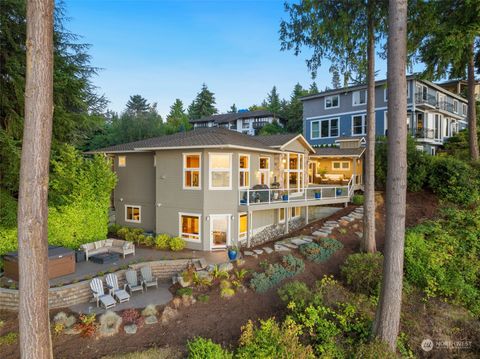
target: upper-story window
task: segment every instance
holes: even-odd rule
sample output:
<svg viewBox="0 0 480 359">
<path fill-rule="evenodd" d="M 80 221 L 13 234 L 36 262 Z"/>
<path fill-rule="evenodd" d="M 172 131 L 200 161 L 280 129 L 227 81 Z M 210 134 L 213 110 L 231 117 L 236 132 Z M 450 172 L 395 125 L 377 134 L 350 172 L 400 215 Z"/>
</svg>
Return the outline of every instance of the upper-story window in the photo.
<svg viewBox="0 0 480 359">
<path fill-rule="evenodd" d="M 118 156 L 118 167 L 126 167 L 126 156 Z"/>
<path fill-rule="evenodd" d="M 232 190 L 232 153 L 209 153 L 209 190 Z"/>
<path fill-rule="evenodd" d="M 352 135 L 365 135 L 366 133 L 366 115 L 364 114 L 362 115 L 356 115 L 352 116 Z"/>
<path fill-rule="evenodd" d="M 339 106 L 340 100 L 339 95 L 334 95 L 332 96 L 326 96 L 325 99 L 325 109 L 336 108 L 340 107 Z"/>
<path fill-rule="evenodd" d="M 128 222 L 137 223 L 141 223 L 141 206 L 129 205 L 125 205 L 125 221 Z"/>
<path fill-rule="evenodd" d="M 249 178 L 250 170 L 249 172 L 250 162 L 250 156 L 248 155 L 240 155 L 239 158 L 239 187 L 242 188 L 248 188 L 249 186 Z"/>
<path fill-rule="evenodd" d="M 270 185 L 270 179 L 269 181 L 270 175 L 270 158 L 268 157 L 260 157 L 259 160 L 259 168 L 260 180 L 260 184 L 266 185 Z"/>
<path fill-rule="evenodd" d="M 183 189 L 201 189 L 201 153 L 183 153 Z"/>
<path fill-rule="evenodd" d="M 352 94 L 352 104 L 353 106 L 357 106 L 361 105 L 366 104 L 367 95 L 367 91 L 365 90 L 360 90 L 358 91 L 354 91 Z"/>
<path fill-rule="evenodd" d="M 458 113 L 459 112 L 458 109 L 458 102 L 457 100 L 453 100 L 453 111 L 454 113 Z"/>
<path fill-rule="evenodd" d="M 334 119 L 329 119 L 314 121 L 311 122 L 311 135 L 310 133 L 312 139 L 324 138 L 337 137 L 339 136 L 339 118 L 332 118 Z"/>
<path fill-rule="evenodd" d="M 468 111 L 467 104 L 462 104 L 462 115 L 466 116 Z"/>
</svg>

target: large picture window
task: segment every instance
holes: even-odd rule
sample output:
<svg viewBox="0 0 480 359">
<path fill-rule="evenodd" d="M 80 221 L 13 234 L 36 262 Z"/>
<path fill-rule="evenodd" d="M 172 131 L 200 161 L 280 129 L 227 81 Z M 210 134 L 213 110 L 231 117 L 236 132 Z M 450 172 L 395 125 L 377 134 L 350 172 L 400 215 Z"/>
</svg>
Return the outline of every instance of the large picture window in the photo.
<svg viewBox="0 0 480 359">
<path fill-rule="evenodd" d="M 201 189 L 201 155 L 197 153 L 193 154 L 183 154 L 183 189 Z"/>
<path fill-rule="evenodd" d="M 139 206 L 129 205 L 125 205 L 125 221 L 128 222 L 137 223 L 141 223 L 141 207 Z"/>
<path fill-rule="evenodd" d="M 314 139 L 322 138 L 339 137 L 339 118 L 332 118 L 334 119 L 329 119 L 314 121 L 312 121 L 311 126 L 311 138 Z"/>
<path fill-rule="evenodd" d="M 353 116 L 352 117 L 352 134 L 355 135 L 365 135 L 366 133 L 366 115 L 355 115 Z"/>
<path fill-rule="evenodd" d="M 295 153 L 287 153 L 287 165 L 284 171 L 284 188 L 290 190 L 288 194 L 293 194 L 303 192 L 304 184 L 304 155 Z"/>
<path fill-rule="evenodd" d="M 180 224 L 179 229 L 179 235 L 183 240 L 189 241 L 200 242 L 200 220 L 201 216 L 197 214 L 179 213 L 179 220 Z"/>
<path fill-rule="evenodd" d="M 209 179 L 210 181 L 209 186 L 211 190 L 232 190 L 232 160 L 232 153 L 209 153 Z"/>
<path fill-rule="evenodd" d="M 239 158 L 239 187 L 242 188 L 247 188 L 249 187 L 250 167 L 250 156 L 248 155 L 240 155 Z"/>
</svg>

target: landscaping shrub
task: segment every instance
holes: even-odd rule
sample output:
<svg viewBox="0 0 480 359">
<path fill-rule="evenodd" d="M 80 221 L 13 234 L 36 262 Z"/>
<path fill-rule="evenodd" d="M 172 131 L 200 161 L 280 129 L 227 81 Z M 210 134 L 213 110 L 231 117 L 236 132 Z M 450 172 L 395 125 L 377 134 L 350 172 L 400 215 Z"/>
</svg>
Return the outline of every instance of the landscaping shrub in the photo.
<svg viewBox="0 0 480 359">
<path fill-rule="evenodd" d="M 127 227 L 121 227 L 121 228 L 117 230 L 117 236 L 122 239 L 126 239 L 126 235 L 131 232 L 129 232 L 129 228 Z"/>
<path fill-rule="evenodd" d="M 356 195 L 352 196 L 352 203 L 355 205 L 360 206 L 364 204 L 364 196 L 360 194 L 354 194 Z"/>
<path fill-rule="evenodd" d="M 312 297 L 312 293 L 308 287 L 304 282 L 294 281 L 287 283 L 280 288 L 279 288 L 277 292 L 281 300 L 286 304 L 287 304 L 293 301 L 296 305 L 300 306 L 304 306 L 309 302 Z"/>
<path fill-rule="evenodd" d="M 117 234 L 118 230 L 122 228 L 119 224 L 109 224 L 108 227 L 108 235 L 115 236 L 119 235 Z"/>
<path fill-rule="evenodd" d="M 376 339 L 367 343 L 363 343 L 359 345 L 357 350 L 355 354 L 355 358 L 360 359 L 368 359 L 391 358 L 395 358 L 399 356 L 396 353 L 391 351 L 389 347 L 385 342 Z"/>
<path fill-rule="evenodd" d="M 451 209 L 447 211 L 444 219 L 424 223 L 407 231 L 405 245 L 405 267 L 406 277 L 409 282 L 420 287 L 428 297 L 443 296 L 455 302 L 461 303 L 477 315 L 480 315 L 480 291 L 479 287 L 480 279 L 480 248 L 478 239 L 480 238 L 480 208 L 473 210 L 461 210 Z"/>
<path fill-rule="evenodd" d="M 342 248 L 343 244 L 335 239 L 327 238 L 321 238 L 318 243 L 314 242 L 304 244 L 300 245 L 299 249 L 302 254 L 309 260 L 314 262 L 319 263 L 323 262 L 329 259 L 337 250 Z"/>
<path fill-rule="evenodd" d="M 301 332 L 301 327 L 291 320 L 287 320 L 281 325 L 277 324 L 273 318 L 263 321 L 261 319 L 259 327 L 255 327 L 250 319 L 246 325 L 242 327 L 242 333 L 239 342 L 240 345 L 236 354 L 236 358 L 242 359 L 259 358 L 271 359 L 284 358 L 306 359 L 315 358 L 311 347 L 302 345 L 299 339 Z"/>
<path fill-rule="evenodd" d="M 358 293 L 363 293 L 369 295 L 378 295 L 382 278 L 383 264 L 383 254 L 376 252 L 378 253 L 358 253 L 348 256 L 341 268 L 342 275 L 344 276 L 348 285 L 354 291 Z"/>
<path fill-rule="evenodd" d="M 149 304 L 142 310 L 141 315 L 144 317 L 155 316 L 159 313 L 158 312 L 155 305 L 153 304 Z"/>
<path fill-rule="evenodd" d="M 122 322 L 122 318 L 114 312 L 108 309 L 104 314 L 100 316 L 99 321 L 100 324 L 99 329 L 99 334 L 102 336 L 112 336 L 118 333 L 120 326 Z"/>
<path fill-rule="evenodd" d="M 279 284 L 283 280 L 303 272 L 304 268 L 304 263 L 301 259 L 297 258 L 290 254 L 282 257 L 282 264 L 277 263 L 269 265 L 265 272 L 259 273 L 257 272 L 253 273 L 250 285 L 256 292 L 263 293 L 267 291 L 271 288 Z"/>
<path fill-rule="evenodd" d="M 184 295 L 188 296 L 192 296 L 193 294 L 193 289 L 188 287 L 184 287 L 186 288 L 179 288 L 176 292 L 177 295 L 180 296 L 184 296 Z"/>
<path fill-rule="evenodd" d="M 163 250 L 165 250 L 169 248 L 170 235 L 164 233 L 164 234 L 158 234 L 155 240 L 155 244 L 156 248 Z"/>
<path fill-rule="evenodd" d="M 428 184 L 432 191 L 437 194 L 443 199 L 452 203 L 467 206 L 477 203 L 480 198 L 480 171 L 467 163 L 452 157 L 435 157 L 431 164 Z"/>
<path fill-rule="evenodd" d="M 96 318 L 96 313 L 85 315 L 87 314 L 80 314 L 79 319 L 79 323 L 75 324 L 75 329 L 79 330 L 82 337 L 92 337 L 95 335 L 97 328 L 97 323 L 95 322 Z"/>
<path fill-rule="evenodd" d="M 175 251 L 180 251 L 184 249 L 186 245 L 185 241 L 182 238 L 178 237 L 171 237 L 169 241 L 169 246 L 170 250 Z"/>
<path fill-rule="evenodd" d="M 188 358 L 191 359 L 229 359 L 233 358 L 233 354 L 225 350 L 218 344 L 215 343 L 211 340 L 198 337 L 193 340 L 187 342 Z"/>
<path fill-rule="evenodd" d="M 16 343 L 18 339 L 18 333 L 12 332 L 7 333 L 7 334 L 0 336 L 0 347 L 2 347 L 4 345 L 10 345 Z"/>
<path fill-rule="evenodd" d="M 121 318 L 124 325 L 131 325 L 133 324 L 140 328 L 144 325 L 144 319 L 141 315 L 138 310 L 131 308 L 132 309 L 127 309 L 122 313 Z"/>
<path fill-rule="evenodd" d="M 408 136 L 407 143 L 407 189 L 412 192 L 416 192 L 421 190 L 425 187 L 429 173 L 429 169 L 431 157 L 423 151 L 416 148 L 416 141 L 410 136 Z M 375 163 L 375 175 L 376 187 L 383 189 L 386 187 L 387 171 L 387 137 L 383 137 L 378 139 L 376 146 Z"/>
</svg>

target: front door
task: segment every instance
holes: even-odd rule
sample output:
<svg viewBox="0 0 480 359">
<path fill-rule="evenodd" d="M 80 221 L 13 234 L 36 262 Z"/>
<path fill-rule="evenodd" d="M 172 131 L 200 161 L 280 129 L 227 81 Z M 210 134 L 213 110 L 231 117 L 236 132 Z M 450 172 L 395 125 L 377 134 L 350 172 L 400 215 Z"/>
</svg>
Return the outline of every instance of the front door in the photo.
<svg viewBox="0 0 480 359">
<path fill-rule="evenodd" d="M 221 248 L 226 248 L 226 246 L 230 245 L 230 227 L 231 215 L 227 214 L 223 214 L 219 215 L 210 215 L 210 229 L 211 247 L 212 249 Z"/>
</svg>

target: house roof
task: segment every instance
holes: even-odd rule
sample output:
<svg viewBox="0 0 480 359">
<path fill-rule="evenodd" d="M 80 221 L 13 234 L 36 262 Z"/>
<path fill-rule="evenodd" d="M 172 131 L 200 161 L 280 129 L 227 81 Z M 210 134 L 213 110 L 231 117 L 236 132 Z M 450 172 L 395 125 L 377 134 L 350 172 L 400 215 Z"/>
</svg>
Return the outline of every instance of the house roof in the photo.
<svg viewBox="0 0 480 359">
<path fill-rule="evenodd" d="M 318 147 L 320 148 L 315 148 L 315 155 L 312 156 L 333 157 L 360 157 L 363 153 L 365 150 L 365 148 L 350 148 L 344 149 L 337 147 Z"/>
<path fill-rule="evenodd" d="M 278 152 L 278 151 L 258 140 L 257 137 L 247 135 L 234 131 L 222 128 L 212 127 L 214 128 L 199 128 L 191 131 L 162 136 L 134 142 L 112 146 L 88 152 L 89 153 L 107 153 L 136 152 L 166 149 L 189 148 L 204 148 L 208 147 L 225 148 L 245 148 L 270 152 Z"/>
<path fill-rule="evenodd" d="M 364 136 L 342 136 L 335 140 L 335 142 L 349 142 L 358 141 L 363 144 L 366 143 L 366 140 Z"/>
<path fill-rule="evenodd" d="M 256 139 L 260 141 L 266 145 L 272 147 L 280 147 L 293 139 L 299 135 L 295 133 L 286 133 L 284 134 L 262 135 L 257 136 Z"/>
<path fill-rule="evenodd" d="M 265 110 L 256 110 L 254 111 L 248 111 L 233 113 L 220 114 L 204 117 L 198 119 L 190 120 L 191 123 L 208 122 L 214 122 L 218 124 L 230 122 L 238 119 L 255 118 L 271 117 L 275 117 L 283 121 L 282 117 L 269 111 Z"/>
</svg>

